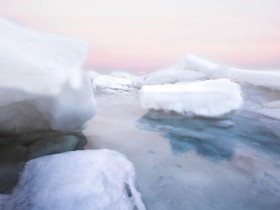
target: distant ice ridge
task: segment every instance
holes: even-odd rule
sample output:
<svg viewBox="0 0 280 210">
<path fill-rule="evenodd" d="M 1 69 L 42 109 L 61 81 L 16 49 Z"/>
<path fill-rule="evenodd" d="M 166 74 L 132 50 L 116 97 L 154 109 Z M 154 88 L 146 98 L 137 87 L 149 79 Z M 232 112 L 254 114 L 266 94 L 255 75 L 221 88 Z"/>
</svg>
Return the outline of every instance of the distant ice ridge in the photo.
<svg viewBox="0 0 280 210">
<path fill-rule="evenodd" d="M 95 113 L 95 102 L 90 81 L 80 69 L 88 50 L 88 46 L 85 42 L 75 39 L 34 31 L 20 26 L 1 18 L 0 19 L 0 132 L 23 132 L 37 130 L 45 130 L 74 131 L 82 130 L 85 124 Z"/>
<path fill-rule="evenodd" d="M 125 72 L 113 72 L 109 75 L 100 75 L 102 74 L 97 75 L 93 73 L 89 73 L 89 75 L 92 79 L 93 87 L 94 91 L 100 93 L 107 93 L 111 94 L 116 93 L 124 93 L 133 92 L 135 91 L 142 86 L 142 78 Z"/>
<path fill-rule="evenodd" d="M 173 71 L 184 70 L 191 70 L 200 72 L 204 73 L 207 77 L 212 79 L 221 78 L 228 78 L 235 81 L 245 83 L 251 84 L 251 85 L 264 87 L 280 91 L 280 71 L 258 70 L 249 70 L 239 69 L 228 66 L 217 64 L 199 57 L 192 55 L 186 55 L 180 62 L 168 68 L 168 69 Z"/>
<path fill-rule="evenodd" d="M 110 74 L 112 77 L 119 78 L 127 79 L 131 81 L 131 84 L 133 88 L 140 88 L 142 86 L 143 82 L 143 78 L 141 76 L 137 76 L 126 72 L 116 71 Z"/>
<path fill-rule="evenodd" d="M 16 188 L 10 196 L 0 195 L 0 207 L 4 210 L 35 210 L 39 209 L 48 210 L 64 210 L 68 209 L 75 210 L 132 210 L 136 208 L 139 210 L 145 210 L 145 207 L 141 199 L 141 195 L 136 189 L 134 184 L 135 180 L 135 173 L 133 165 L 120 153 L 108 150 L 88 150 L 84 151 L 79 151 L 71 152 L 55 155 L 46 156 L 32 160 L 27 163 Z"/>
<path fill-rule="evenodd" d="M 93 81 L 93 87 L 96 92 L 100 92 L 113 93 L 117 91 L 127 91 L 131 86 L 131 82 L 129 79 L 112 77 L 113 76 L 107 75 L 98 75 Z"/>
<path fill-rule="evenodd" d="M 157 85 L 143 86 L 139 93 L 139 99 L 141 107 L 147 109 L 154 110 L 173 111 L 181 114 L 185 114 L 189 112 L 193 113 L 196 115 L 210 117 L 218 117 L 225 114 L 238 109 L 242 104 L 242 100 L 240 87 L 237 83 L 232 82 L 228 79 L 219 79 L 217 80 L 211 80 L 188 83 L 173 84 Z"/>
<path fill-rule="evenodd" d="M 191 70 L 199 72 L 205 74 L 207 78 L 211 79 L 224 78 L 228 78 L 240 84 L 243 93 L 244 103 L 243 109 L 253 112 L 261 113 L 267 116 L 275 118 L 280 119 L 280 76 L 280 70 L 249 70 L 239 69 L 228 66 L 218 64 L 211 62 L 199 57 L 192 55 L 186 55 L 180 62 L 172 66 L 167 69 L 169 71 L 186 71 Z"/>
<path fill-rule="evenodd" d="M 165 70 L 156 71 L 149 74 L 145 76 L 144 77 L 143 85 L 155 85 L 168 84 L 172 84 L 182 82 L 191 82 L 199 80 L 203 80 L 206 79 L 206 75 L 200 72 L 193 71 L 189 70 L 177 70 L 163 69 Z"/>
</svg>

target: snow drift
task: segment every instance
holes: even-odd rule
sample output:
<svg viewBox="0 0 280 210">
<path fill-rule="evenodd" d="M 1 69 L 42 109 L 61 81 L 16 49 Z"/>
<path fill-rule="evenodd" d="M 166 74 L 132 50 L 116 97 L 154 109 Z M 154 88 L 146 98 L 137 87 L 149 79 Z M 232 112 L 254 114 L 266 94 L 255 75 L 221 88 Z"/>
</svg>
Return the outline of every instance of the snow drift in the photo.
<svg viewBox="0 0 280 210">
<path fill-rule="evenodd" d="M 191 112 L 195 114 L 200 116 L 213 117 L 218 117 L 222 115 L 238 109 L 242 104 L 241 90 L 238 84 L 234 83 L 227 79 L 219 79 L 217 80 L 211 80 L 189 83 L 159 85 L 143 86 L 139 94 L 140 105 L 144 108 L 153 110 L 174 111 L 181 114 L 186 114 L 187 112 Z"/>
<path fill-rule="evenodd" d="M 137 191 L 134 184 L 135 174 L 133 165 L 120 153 L 108 150 L 89 150 L 83 151 L 70 152 L 56 155 L 47 156 L 35 159 L 28 162 L 16 188 L 10 196 L 0 197 L 0 207 L 2 202 L 2 209 L 6 210 L 10 209 L 17 210 L 35 210 L 39 209 L 50 210 L 54 209 L 59 210 L 71 209 L 74 210 L 118 210 L 131 210 L 135 207 L 139 210 L 144 210 L 145 207 L 141 200 L 141 196 Z"/>
<path fill-rule="evenodd" d="M 63 37 L 30 30 L 15 24 L 4 19 L 0 18 L 0 132 L 17 132 L 37 130 L 51 130 L 70 131 L 81 130 L 85 122 L 93 116 L 95 111 L 95 103 L 89 78 L 84 75 L 80 70 L 82 64 L 87 53 L 88 45 L 84 42 L 76 39 Z"/>
</svg>

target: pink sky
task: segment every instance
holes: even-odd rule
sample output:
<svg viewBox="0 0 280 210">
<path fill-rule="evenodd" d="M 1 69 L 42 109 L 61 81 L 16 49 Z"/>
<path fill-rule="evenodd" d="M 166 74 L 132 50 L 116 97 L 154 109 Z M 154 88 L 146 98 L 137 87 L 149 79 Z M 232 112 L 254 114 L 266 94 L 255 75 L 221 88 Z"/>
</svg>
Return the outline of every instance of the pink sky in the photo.
<svg viewBox="0 0 280 210">
<path fill-rule="evenodd" d="M 91 49 L 85 67 L 99 70 L 110 71 L 116 69 L 120 70 L 149 71 L 164 67 L 176 62 L 182 56 L 187 53 L 192 53 L 217 62 L 244 68 L 251 68 L 280 69 L 280 0 L 162 0 L 55 0 L 42 1 L 34 0 L 0 0 L 0 15 L 23 23 L 29 27 L 43 31 L 81 38 L 89 42 Z"/>
</svg>

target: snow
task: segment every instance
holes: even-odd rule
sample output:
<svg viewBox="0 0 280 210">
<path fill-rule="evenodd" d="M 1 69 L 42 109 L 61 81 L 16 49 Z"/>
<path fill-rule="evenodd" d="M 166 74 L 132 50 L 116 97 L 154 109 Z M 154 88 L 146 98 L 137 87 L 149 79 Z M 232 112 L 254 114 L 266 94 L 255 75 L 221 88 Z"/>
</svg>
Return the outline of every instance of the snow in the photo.
<svg viewBox="0 0 280 210">
<path fill-rule="evenodd" d="M 211 80 L 189 83 L 159 85 L 143 86 L 139 94 L 139 99 L 141 107 L 152 110 L 174 111 L 181 114 L 185 114 L 191 112 L 195 114 L 200 116 L 213 117 L 218 117 L 225 114 L 230 112 L 236 110 L 241 107 L 242 103 L 241 91 L 238 84 L 234 83 L 227 79 L 220 79 L 216 80 Z"/>
<path fill-rule="evenodd" d="M 164 70 L 153 72 L 145 76 L 145 81 L 144 79 L 143 85 L 152 85 L 171 84 L 181 82 L 191 82 L 199 80 L 205 79 L 205 75 L 202 73 L 194 71 L 181 70 L 165 69 Z"/>
<path fill-rule="evenodd" d="M 78 210 L 82 209 L 85 210 L 128 210 L 136 208 L 139 210 L 144 210 L 145 207 L 141 200 L 141 196 L 137 191 L 134 184 L 135 174 L 133 165 L 121 154 L 117 152 L 103 149 L 105 150 L 92 150 L 71 152 L 55 155 L 46 156 L 29 161 L 26 165 L 23 173 L 16 188 L 9 198 L 2 199 L 4 210 L 12 209 L 17 210 L 32 210 L 39 209 L 50 210 L 54 209 L 59 210 L 63 210 L 67 209 Z"/>
<path fill-rule="evenodd" d="M 79 40 L 35 31 L 22 27 L 4 19 L 0 18 L 0 132 L 22 132 L 40 130 L 79 131 L 83 129 L 86 122 L 94 115 L 95 109 L 95 103 L 90 80 L 80 69 L 87 53 L 88 47 L 87 43 Z"/>
<path fill-rule="evenodd" d="M 191 70 L 201 72 L 205 74 L 209 78 L 215 79 L 218 78 L 228 78 L 235 81 L 243 83 L 247 83 L 255 86 L 259 86 L 269 88 L 273 90 L 280 90 L 280 71 L 272 70 L 274 71 L 264 70 L 248 70 L 235 68 L 215 63 L 193 55 L 188 55 L 184 57 L 179 63 L 168 68 L 173 71 L 184 70 Z"/>
</svg>

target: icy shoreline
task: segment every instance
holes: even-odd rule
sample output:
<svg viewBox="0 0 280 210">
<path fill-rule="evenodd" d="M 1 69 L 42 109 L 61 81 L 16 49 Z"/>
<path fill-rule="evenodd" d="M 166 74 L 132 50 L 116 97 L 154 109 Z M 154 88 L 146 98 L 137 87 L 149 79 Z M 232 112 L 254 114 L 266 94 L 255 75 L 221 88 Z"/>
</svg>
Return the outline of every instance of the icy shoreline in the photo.
<svg viewBox="0 0 280 210">
<path fill-rule="evenodd" d="M 0 105 L 0 133 L 19 134 L 31 134 L 20 139 L 11 137 L 1 139 L 0 144 L 1 155 L 0 168 L 16 167 L 15 171 L 3 170 L 15 180 L 27 160 L 28 161 L 17 185 L 10 195 L 0 195 L 0 208 L 5 210 L 70 209 L 130 210 L 135 209 L 144 210 L 145 206 L 135 185 L 135 177 L 134 162 L 141 185 L 140 189 L 149 208 L 162 210 L 167 209 L 183 209 L 187 206 L 203 209 L 251 209 L 279 207 L 279 162 L 279 147 L 280 91 L 280 73 L 276 71 L 272 72 L 243 70 L 216 64 L 194 56 L 187 56 L 180 62 L 166 69 L 141 76 L 137 76 L 123 72 L 114 72 L 109 75 L 101 75 L 95 72 L 87 72 L 80 70 L 88 49 L 83 41 L 32 31 L 0 18 Z M 89 142 L 87 149 L 107 149 L 69 152 L 83 147 L 85 143 L 83 137 L 77 133 L 83 130 L 88 122 L 90 124 L 86 131 Z M 74 132 L 70 135 L 35 136 L 38 131 Z M 96 107 L 93 90 L 98 94 L 100 115 L 90 121 L 95 113 Z M 141 110 L 136 100 L 137 93 L 142 107 L 147 110 Z M 109 151 L 108 147 L 119 152 Z"/>
</svg>

